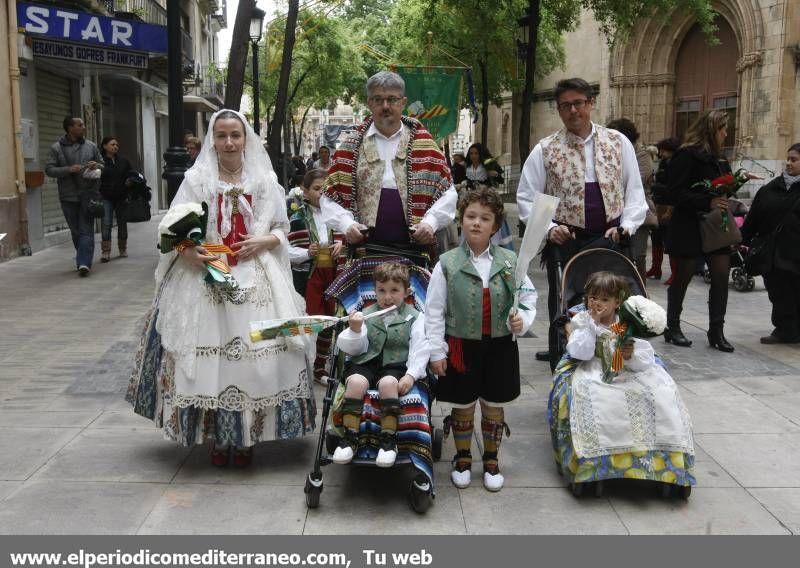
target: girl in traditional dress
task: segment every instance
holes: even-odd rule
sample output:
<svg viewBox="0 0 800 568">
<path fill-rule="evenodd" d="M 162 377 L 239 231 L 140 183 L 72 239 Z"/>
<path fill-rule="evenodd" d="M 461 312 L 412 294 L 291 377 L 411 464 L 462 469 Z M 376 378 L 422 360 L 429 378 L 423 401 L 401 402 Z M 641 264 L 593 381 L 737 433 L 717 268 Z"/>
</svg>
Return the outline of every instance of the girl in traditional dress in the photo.
<svg viewBox="0 0 800 568">
<path fill-rule="evenodd" d="M 203 147 L 171 205 L 171 210 L 180 204 L 206 202 L 209 210 L 205 242 L 228 245 L 234 252 L 224 256 L 239 287 L 222 287 L 204 282 L 204 261 L 216 258 L 200 246 L 180 247 L 161 255 L 156 272 L 156 296 L 146 321 L 127 397 L 137 413 L 153 420 L 167 436 L 185 446 L 212 440 L 212 464 L 225 467 L 232 457 L 234 465 L 244 467 L 251 462 L 253 445 L 262 441 L 300 437 L 313 430 L 315 411 L 306 353 L 314 353 L 305 336 L 283 338 L 252 344 L 249 338 L 250 321 L 295 317 L 305 312 L 302 298 L 294 291 L 287 251 L 288 222 L 283 192 L 255 132 L 238 112 L 223 109 L 212 117 Z"/>
<path fill-rule="evenodd" d="M 609 272 L 598 272 L 591 275 L 585 284 L 585 304 L 572 310 L 575 314 L 570 321 L 566 356 L 559 362 L 548 405 L 548 417 L 558 470 L 569 481 L 577 495 L 582 484 L 614 478 L 646 479 L 666 483 L 665 489 L 678 488 L 686 497 L 695 481 L 693 474 L 694 456 L 691 420 L 673 380 L 656 361 L 653 348 L 647 340 L 634 338 L 621 348 L 624 367 L 610 382 L 603 361 L 611 361 L 618 337 L 612 330 L 618 319 L 619 306 L 630 295 L 625 279 Z"/>
</svg>

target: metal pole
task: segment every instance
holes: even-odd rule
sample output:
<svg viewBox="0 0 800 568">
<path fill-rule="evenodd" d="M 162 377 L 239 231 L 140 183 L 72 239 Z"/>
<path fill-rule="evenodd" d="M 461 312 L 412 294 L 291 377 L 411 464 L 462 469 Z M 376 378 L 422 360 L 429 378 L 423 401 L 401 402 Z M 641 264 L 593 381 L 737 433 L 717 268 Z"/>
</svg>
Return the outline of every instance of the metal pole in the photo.
<svg viewBox="0 0 800 568">
<path fill-rule="evenodd" d="M 172 202 L 182 181 L 189 162 L 189 156 L 183 144 L 183 62 L 180 12 L 180 0 L 168 0 L 167 5 L 168 61 L 168 102 L 169 124 L 169 147 L 164 154 L 165 165 L 162 178 L 167 180 L 168 186 L 168 204 Z"/>
<path fill-rule="evenodd" d="M 260 135 L 260 117 L 259 94 L 259 78 L 258 55 L 258 42 L 253 40 L 252 45 L 253 54 L 252 59 L 253 91 L 253 104 L 254 122 L 253 127 L 256 134 Z"/>
</svg>

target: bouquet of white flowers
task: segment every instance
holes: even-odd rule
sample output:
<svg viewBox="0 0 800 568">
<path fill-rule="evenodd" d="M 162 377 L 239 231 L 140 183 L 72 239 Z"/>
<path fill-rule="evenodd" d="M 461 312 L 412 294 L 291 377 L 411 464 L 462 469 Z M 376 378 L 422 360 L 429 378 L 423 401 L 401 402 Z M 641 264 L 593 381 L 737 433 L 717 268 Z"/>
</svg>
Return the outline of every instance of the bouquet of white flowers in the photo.
<svg viewBox="0 0 800 568">
<path fill-rule="evenodd" d="M 176 249 L 181 250 L 186 247 L 201 246 L 210 253 L 215 254 L 223 253 L 232 254 L 232 250 L 224 244 L 212 244 L 204 242 L 208 217 L 208 206 L 205 202 L 201 203 L 187 202 L 171 208 L 159 224 L 160 246 L 161 253 L 166 254 Z M 233 276 L 229 265 L 219 258 L 205 262 L 207 273 L 205 278 L 206 282 L 230 289 L 238 289 L 238 283 Z"/>
<path fill-rule="evenodd" d="M 611 331 L 617 336 L 616 342 L 612 357 L 610 368 L 604 372 L 604 381 L 611 382 L 612 378 L 625 366 L 621 351 L 624 346 L 632 337 L 647 338 L 653 337 L 663 334 L 666 327 L 666 312 L 662 307 L 645 297 L 636 295 L 631 296 L 622 303 L 619 310 L 619 321 L 610 326 Z"/>
</svg>

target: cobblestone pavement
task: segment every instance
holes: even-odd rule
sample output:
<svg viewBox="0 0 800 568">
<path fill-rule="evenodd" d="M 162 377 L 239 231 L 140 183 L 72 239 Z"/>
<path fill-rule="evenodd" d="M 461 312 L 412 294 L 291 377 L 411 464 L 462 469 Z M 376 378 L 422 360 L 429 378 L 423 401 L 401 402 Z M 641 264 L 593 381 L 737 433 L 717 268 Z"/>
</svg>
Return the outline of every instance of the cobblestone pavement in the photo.
<svg viewBox="0 0 800 568">
<path fill-rule="evenodd" d="M 534 361 L 533 354 L 546 344 L 546 323 L 540 314 L 534 328 L 538 338 L 521 340 L 523 395 L 506 413 L 513 435 L 503 445 L 501 458 L 508 485 L 498 494 L 488 494 L 479 483 L 458 491 L 448 481 L 448 459 L 436 463 L 437 497 L 433 507 L 424 517 L 411 512 L 406 501 L 409 471 L 329 466 L 325 471 L 325 488 L 319 509 L 307 511 L 301 486 L 311 465 L 316 438 L 259 445 L 253 466 L 246 470 L 212 468 L 206 447 L 183 449 L 164 439 L 151 423 L 133 414 L 123 398 L 139 325 L 153 295 L 153 270 L 157 257 L 154 222 L 131 226 L 130 257 L 96 265 L 90 278 L 80 279 L 74 271 L 71 246 L 63 245 L 0 266 L 0 533 L 263 533 L 282 534 L 393 533 L 401 522 L 406 532 L 431 534 L 586 533 L 613 534 L 720 533 L 800 533 L 800 482 L 794 474 L 800 464 L 800 350 L 798 346 L 761 346 L 757 338 L 769 332 L 769 302 L 760 280 L 754 292 L 740 293 L 731 288 L 726 333 L 737 349 L 731 356 L 709 348 L 705 340 L 707 288 L 696 278 L 687 295 L 683 328 L 695 345 L 686 350 L 655 340 L 692 414 L 696 436 L 698 484 L 689 502 L 661 501 L 650 488 L 623 483 L 611 486 L 603 497 L 577 500 L 565 489 L 552 461 L 545 414 L 550 378 L 546 364 Z M 541 271 L 532 274 L 540 294 L 539 309 L 546 312 L 546 285 Z M 652 281 L 650 295 L 665 306 L 665 286 Z M 433 407 L 437 425 L 447 409 Z M 445 441 L 445 458 L 453 452 L 450 441 Z"/>
</svg>

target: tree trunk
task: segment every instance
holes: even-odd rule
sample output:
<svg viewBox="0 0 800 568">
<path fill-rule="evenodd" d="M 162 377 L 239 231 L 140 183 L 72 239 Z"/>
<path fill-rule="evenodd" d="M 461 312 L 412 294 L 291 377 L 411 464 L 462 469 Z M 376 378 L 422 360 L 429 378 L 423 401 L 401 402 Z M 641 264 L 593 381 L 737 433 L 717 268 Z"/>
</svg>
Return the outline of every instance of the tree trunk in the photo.
<svg viewBox="0 0 800 568">
<path fill-rule="evenodd" d="M 528 12 L 529 22 L 529 29 L 528 46 L 526 54 L 524 84 L 519 132 L 519 153 L 520 167 L 524 163 L 530 151 L 531 119 L 534 79 L 536 63 L 536 53 L 538 42 L 538 30 L 540 19 L 541 0 L 529 0 Z"/>
<path fill-rule="evenodd" d="M 268 142 L 270 150 L 274 155 L 270 158 L 275 162 L 281 147 L 281 131 L 285 126 L 289 83 L 293 49 L 295 41 L 295 33 L 299 9 L 299 0 L 289 0 L 283 48 L 282 60 L 272 126 L 269 130 Z"/>
<path fill-rule="evenodd" d="M 302 116 L 299 128 L 299 135 L 296 136 L 294 141 L 295 145 L 294 151 L 296 155 L 301 155 L 301 149 L 303 134 L 304 127 L 307 117 L 309 111 L 311 107 L 307 106 Z"/>
<path fill-rule="evenodd" d="M 488 125 L 489 119 L 488 115 L 490 103 L 489 97 L 488 74 L 487 63 L 485 59 L 479 61 L 479 65 L 481 77 L 481 143 L 486 149 L 488 137 Z"/>
<path fill-rule="evenodd" d="M 252 12 L 257 0 L 240 0 L 237 11 L 232 38 L 227 71 L 225 100 L 224 105 L 227 109 L 239 110 L 244 87 L 244 81 L 249 45 L 249 26 Z"/>
</svg>

